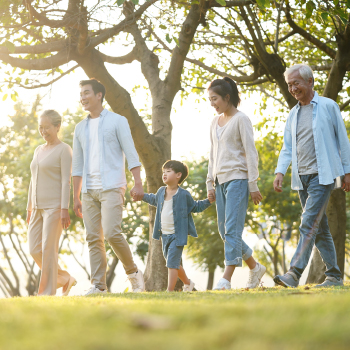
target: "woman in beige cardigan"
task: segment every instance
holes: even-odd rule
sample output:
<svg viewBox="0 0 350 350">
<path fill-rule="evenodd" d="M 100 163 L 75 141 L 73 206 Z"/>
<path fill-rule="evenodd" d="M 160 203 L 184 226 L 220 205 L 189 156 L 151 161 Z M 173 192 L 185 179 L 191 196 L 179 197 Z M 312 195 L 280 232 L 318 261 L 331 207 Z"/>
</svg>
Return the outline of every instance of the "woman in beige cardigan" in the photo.
<svg viewBox="0 0 350 350">
<path fill-rule="evenodd" d="M 39 132 L 47 143 L 37 147 L 30 166 L 31 172 L 31 180 L 29 188 L 27 211 L 28 237 L 30 253 L 42 272 L 39 286 L 38 295 L 55 295 L 58 288 L 63 287 L 62 294 L 67 296 L 72 286 L 76 284 L 76 280 L 66 271 L 62 270 L 58 264 L 58 258 L 59 240 L 63 229 L 67 229 L 70 224 L 70 217 L 68 211 L 69 206 L 72 153 L 71 147 L 59 140 L 58 135 L 61 124 L 61 117 L 55 110 L 45 110 L 39 119 Z"/>
<path fill-rule="evenodd" d="M 237 109 L 240 100 L 236 83 L 226 76 L 224 79 L 217 79 L 211 82 L 208 89 L 209 99 L 218 114 L 212 122 L 210 133 L 211 147 L 208 167 L 207 186 L 208 197 L 211 201 L 216 200 L 218 224 L 219 232 L 224 242 L 225 256 L 225 271 L 214 290 L 231 289 L 231 278 L 236 267 L 241 267 L 244 260 L 250 269 L 247 288 L 256 288 L 267 269 L 252 257 L 253 250 L 242 240 L 244 225 L 248 204 L 249 192 L 253 202 L 257 205 L 261 201 L 262 197 L 257 185 L 258 175 L 258 154 L 255 146 L 252 123 L 247 115 Z"/>
</svg>

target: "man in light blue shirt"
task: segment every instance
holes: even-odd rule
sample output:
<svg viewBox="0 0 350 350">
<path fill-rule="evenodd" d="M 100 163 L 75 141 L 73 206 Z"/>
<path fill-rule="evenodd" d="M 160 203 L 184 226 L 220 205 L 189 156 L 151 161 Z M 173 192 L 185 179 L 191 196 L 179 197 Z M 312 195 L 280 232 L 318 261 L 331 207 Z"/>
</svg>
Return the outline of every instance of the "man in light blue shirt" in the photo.
<svg viewBox="0 0 350 350">
<path fill-rule="evenodd" d="M 126 273 L 131 283 L 133 292 L 143 292 L 145 288 L 142 272 L 138 270 L 131 253 L 130 248 L 122 233 L 121 225 L 123 212 L 124 196 L 127 185 L 125 171 L 125 156 L 128 162 L 128 168 L 132 173 L 136 184 L 131 191 L 136 199 L 141 200 L 144 194 L 140 174 L 140 163 L 126 118 L 117 114 L 110 112 L 102 107 L 103 100 L 105 95 L 105 87 L 95 79 L 80 81 L 81 92 L 80 98 L 83 109 L 90 112 L 87 118 L 78 123 L 74 133 L 72 170 L 74 194 L 74 211 L 78 217 L 83 218 L 89 250 L 91 270 L 91 280 L 92 286 L 86 294 L 107 293 L 106 278 L 106 271 L 107 265 L 104 239 L 106 239 L 123 265 Z M 82 191 L 82 201 L 79 199 Z"/>
<path fill-rule="evenodd" d="M 274 184 L 275 191 L 282 192 L 282 185 L 283 177 L 292 161 L 292 189 L 298 190 L 301 203 L 303 210 L 300 228 L 300 238 L 288 272 L 282 276 L 277 275 L 274 279 L 275 283 L 287 287 L 297 287 L 301 276 L 309 261 L 312 250 L 315 243 L 326 266 L 326 280 L 316 287 L 339 286 L 343 284 L 341 272 L 337 264 L 337 257 L 326 214 L 327 205 L 337 177 L 344 177 L 342 187 L 347 193 L 350 189 L 350 147 L 345 126 L 338 106 L 333 100 L 320 96 L 313 90 L 314 82 L 313 72 L 308 65 L 295 65 L 286 70 L 285 77 L 290 93 L 298 100 L 298 104 L 292 109 L 286 123 L 284 135 L 284 144 L 279 156 Z"/>
</svg>

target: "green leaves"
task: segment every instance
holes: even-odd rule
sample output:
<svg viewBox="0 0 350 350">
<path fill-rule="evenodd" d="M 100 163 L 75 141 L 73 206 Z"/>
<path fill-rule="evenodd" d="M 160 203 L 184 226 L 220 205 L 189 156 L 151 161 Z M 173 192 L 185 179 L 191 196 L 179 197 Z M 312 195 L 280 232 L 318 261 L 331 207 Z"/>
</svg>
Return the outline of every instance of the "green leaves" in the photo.
<svg viewBox="0 0 350 350">
<path fill-rule="evenodd" d="M 119 6 L 120 6 L 126 1 L 124 0 L 117 0 L 115 3 Z"/>
<path fill-rule="evenodd" d="M 314 9 L 316 9 L 316 6 L 313 1 L 308 1 L 306 4 L 306 18 L 310 18 L 312 15 Z"/>
<path fill-rule="evenodd" d="M 226 1 L 224 0 L 215 0 L 216 2 L 222 6 L 226 6 Z"/>
<path fill-rule="evenodd" d="M 166 36 L 166 41 L 169 43 L 171 43 L 172 39 L 169 35 L 168 33 Z"/>
<path fill-rule="evenodd" d="M 258 0 L 256 1 L 258 5 L 261 9 L 265 9 L 269 7 L 270 7 L 270 0 Z"/>
<path fill-rule="evenodd" d="M 132 1 L 136 6 L 137 4 L 138 6 L 139 0 L 132 0 Z"/>
<path fill-rule="evenodd" d="M 2 101 L 5 101 L 7 99 L 8 95 L 9 94 L 5 94 L 3 97 Z"/>
</svg>

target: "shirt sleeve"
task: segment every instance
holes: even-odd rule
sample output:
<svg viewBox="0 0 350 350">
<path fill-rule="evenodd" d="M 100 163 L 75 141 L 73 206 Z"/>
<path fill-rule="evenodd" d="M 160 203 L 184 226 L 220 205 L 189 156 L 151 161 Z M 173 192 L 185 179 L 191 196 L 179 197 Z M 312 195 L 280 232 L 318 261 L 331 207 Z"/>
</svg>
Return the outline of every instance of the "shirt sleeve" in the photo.
<svg viewBox="0 0 350 350">
<path fill-rule="evenodd" d="M 208 172 L 206 181 L 207 191 L 207 192 L 214 189 L 213 185 L 215 180 L 213 177 L 213 147 L 212 130 L 213 124 L 212 122 L 210 129 L 210 144 L 211 142 L 210 150 L 208 166 Z"/>
<path fill-rule="evenodd" d="M 83 176 L 84 156 L 83 150 L 80 141 L 78 137 L 78 130 L 77 132 L 78 125 L 75 129 L 74 133 L 73 142 L 73 147 L 72 168 L 72 176 L 77 176 L 81 177 Z"/>
<path fill-rule="evenodd" d="M 128 169 L 130 170 L 141 165 L 134 143 L 129 125 L 127 119 L 122 116 L 118 122 L 117 131 L 117 136 L 122 149 L 126 157 L 128 165 Z"/>
<path fill-rule="evenodd" d="M 337 137 L 337 141 L 340 153 L 341 160 L 345 175 L 346 174 L 350 173 L 350 146 L 345 125 L 342 117 L 340 109 L 337 103 L 333 103 L 333 122 L 335 130 Z"/>
<path fill-rule="evenodd" d="M 70 195 L 71 173 L 72 175 L 72 149 L 67 145 L 64 149 L 61 154 L 61 182 L 62 180 L 61 189 L 62 193 L 61 194 L 61 209 L 69 209 Z"/>
<path fill-rule="evenodd" d="M 209 200 L 210 199 L 200 200 L 194 200 L 189 192 L 186 192 L 187 202 L 187 207 L 189 211 L 187 214 L 191 213 L 198 213 L 203 211 L 208 208 L 211 204 Z"/>
<path fill-rule="evenodd" d="M 290 119 L 288 119 L 286 123 L 285 129 L 284 132 L 284 143 L 279 156 L 278 160 L 277 167 L 275 170 L 275 174 L 280 173 L 282 173 L 284 176 L 287 171 L 292 159 L 292 136 L 290 128 Z"/>
<path fill-rule="evenodd" d="M 143 198 L 142 200 L 147 203 L 155 207 L 157 207 L 157 199 L 155 194 L 149 193 L 145 193 Z"/>
<path fill-rule="evenodd" d="M 240 118 L 239 123 L 239 129 L 243 146 L 246 156 L 248 172 L 248 183 L 250 192 L 255 192 L 260 191 L 258 187 L 257 182 L 259 176 L 258 165 L 259 160 L 258 153 L 255 146 L 254 137 L 254 133 L 252 124 L 250 119 L 246 116 Z"/>
</svg>

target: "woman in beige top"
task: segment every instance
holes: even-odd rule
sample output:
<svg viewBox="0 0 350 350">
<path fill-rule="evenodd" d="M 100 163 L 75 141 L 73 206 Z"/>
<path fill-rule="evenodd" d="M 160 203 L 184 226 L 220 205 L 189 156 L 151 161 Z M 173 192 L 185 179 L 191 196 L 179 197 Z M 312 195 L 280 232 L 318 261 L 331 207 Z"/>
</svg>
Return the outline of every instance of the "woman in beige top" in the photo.
<svg viewBox="0 0 350 350">
<path fill-rule="evenodd" d="M 249 192 L 254 204 L 258 204 L 262 199 L 257 185 L 258 175 L 258 155 L 254 141 L 253 128 L 249 117 L 237 109 L 240 100 L 237 86 L 232 79 L 226 77 L 222 79 L 217 79 L 211 82 L 208 89 L 209 99 L 218 114 L 212 122 L 210 132 L 211 148 L 208 168 L 207 185 L 208 197 L 211 202 L 216 199 L 218 226 L 219 232 L 224 242 L 226 268 L 222 277 L 214 289 L 220 290 L 225 289 L 231 289 L 231 278 L 236 267 L 241 267 L 243 259 L 250 269 L 249 279 L 247 285 L 248 289 L 257 287 L 266 270 L 264 266 L 256 262 L 252 256 L 252 251 L 242 238 L 248 204 Z"/>
<path fill-rule="evenodd" d="M 72 151 L 70 146 L 60 141 L 58 137 L 62 119 L 60 115 L 54 110 L 45 110 L 39 119 L 39 132 L 47 143 L 37 147 L 30 166 L 31 172 L 31 180 L 29 188 L 27 211 L 28 237 L 30 253 L 42 272 L 39 286 L 38 295 L 55 295 L 58 288 L 63 287 L 62 294 L 67 296 L 72 286 L 76 284 L 76 280 L 66 271 L 62 270 L 58 264 L 58 258 L 59 240 L 63 229 L 67 229 L 70 224 L 69 208 L 70 184 L 72 165 Z"/>
</svg>

